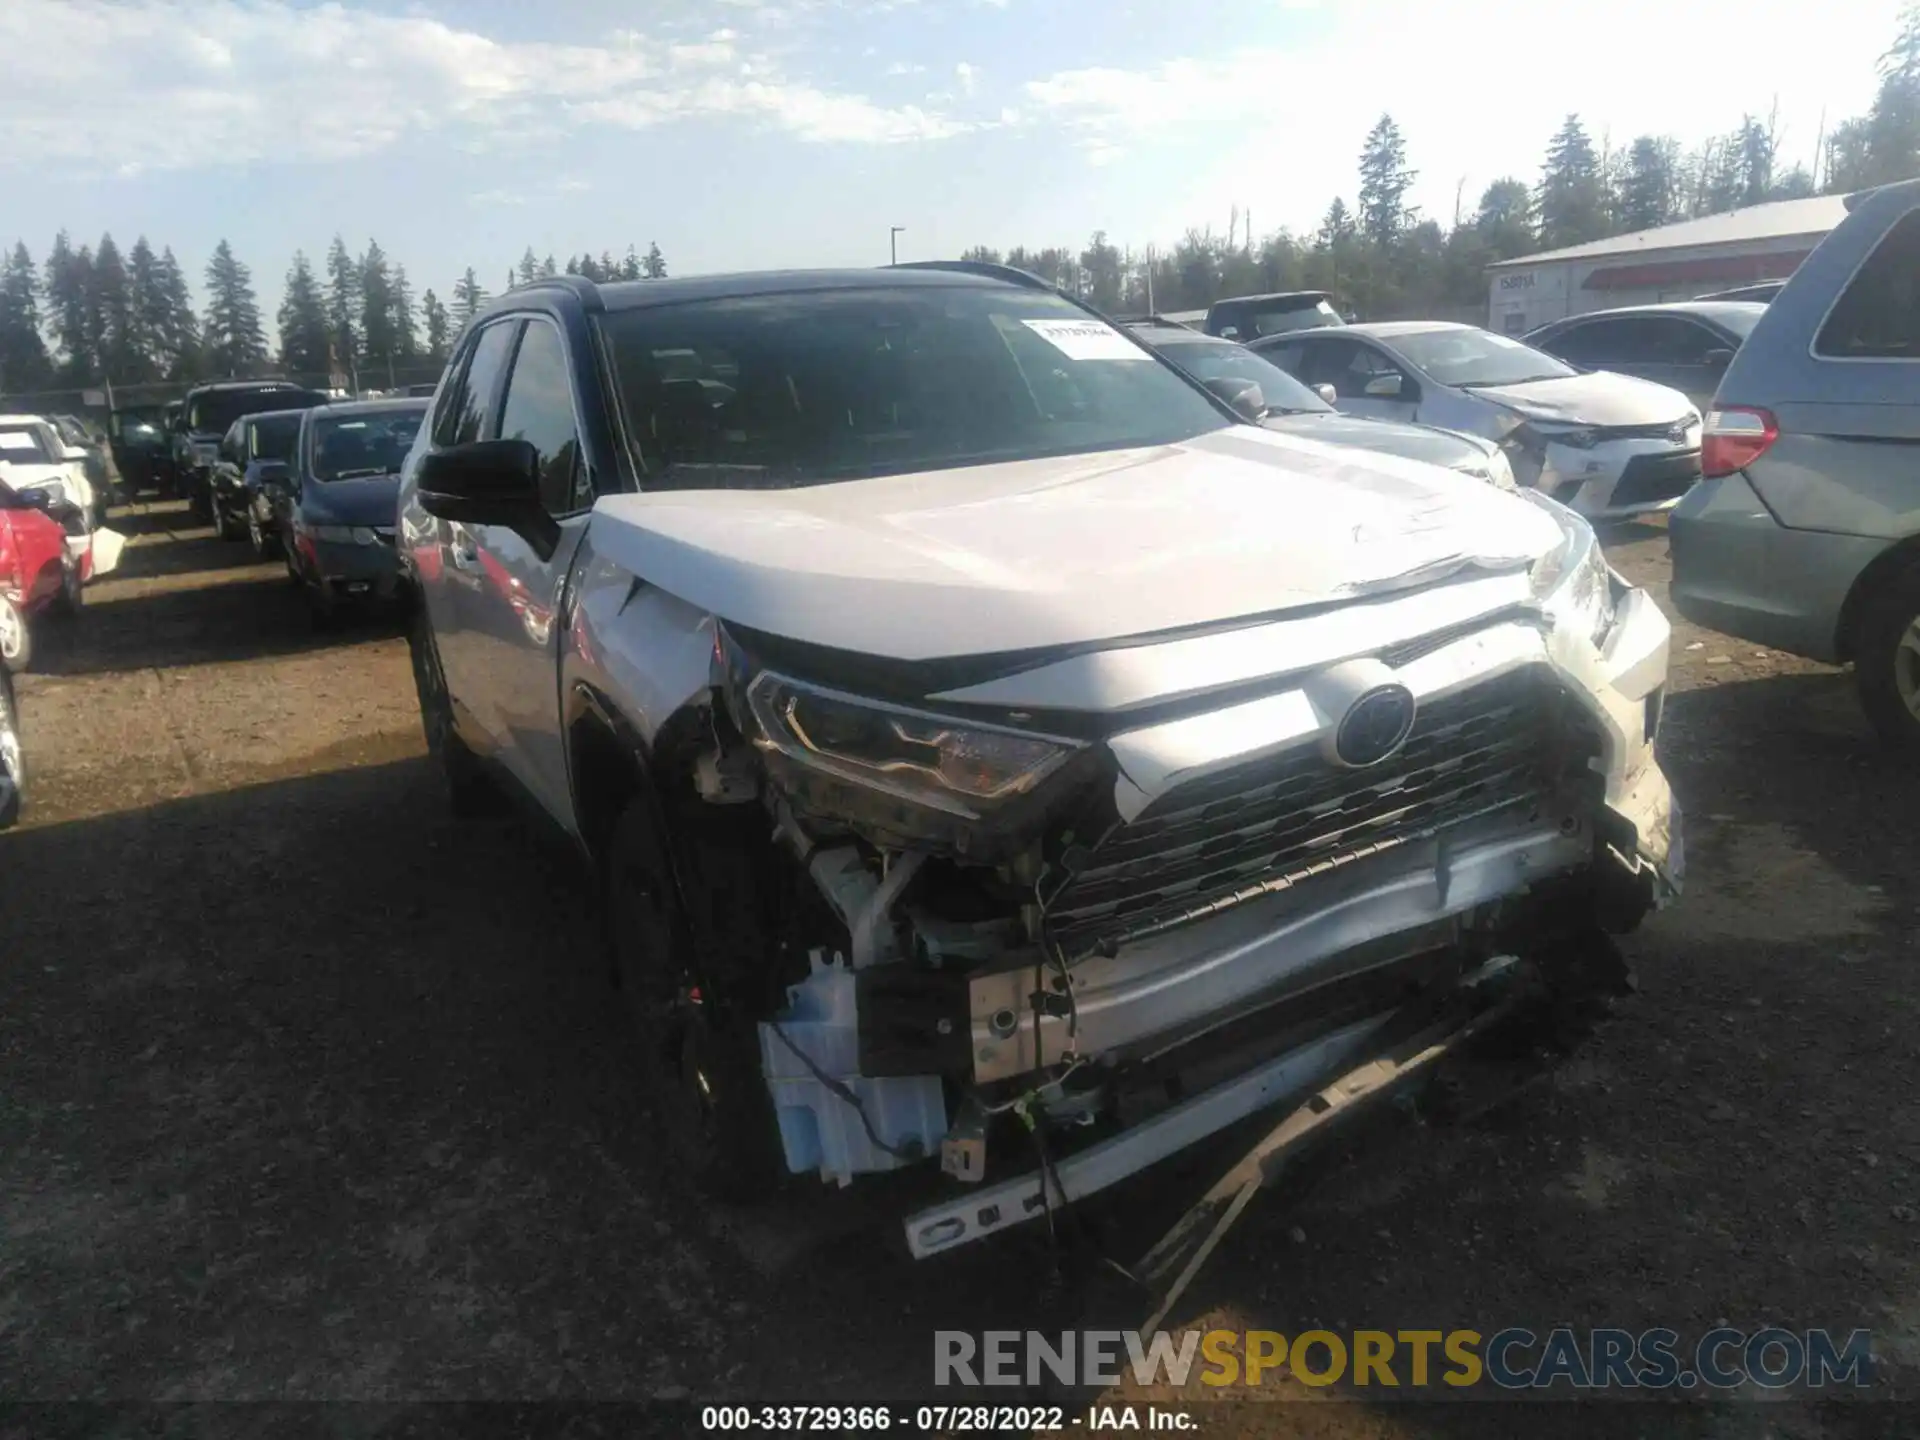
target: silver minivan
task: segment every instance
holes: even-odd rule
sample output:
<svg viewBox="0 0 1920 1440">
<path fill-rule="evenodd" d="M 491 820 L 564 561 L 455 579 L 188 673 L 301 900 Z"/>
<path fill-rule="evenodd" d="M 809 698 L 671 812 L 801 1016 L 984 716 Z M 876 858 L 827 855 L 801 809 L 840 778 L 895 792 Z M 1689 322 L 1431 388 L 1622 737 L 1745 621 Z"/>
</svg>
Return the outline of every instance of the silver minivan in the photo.
<svg viewBox="0 0 1920 1440">
<path fill-rule="evenodd" d="M 1793 654 L 1830 663 L 1852 662 L 1862 703 L 1877 730 L 1895 744 L 1920 750 L 1920 179 L 1850 196 L 1846 218 L 1801 265 L 1736 355 L 1705 418 L 1701 481 L 1671 514 L 1672 600 L 1682 615 L 1700 624 Z"/>
</svg>

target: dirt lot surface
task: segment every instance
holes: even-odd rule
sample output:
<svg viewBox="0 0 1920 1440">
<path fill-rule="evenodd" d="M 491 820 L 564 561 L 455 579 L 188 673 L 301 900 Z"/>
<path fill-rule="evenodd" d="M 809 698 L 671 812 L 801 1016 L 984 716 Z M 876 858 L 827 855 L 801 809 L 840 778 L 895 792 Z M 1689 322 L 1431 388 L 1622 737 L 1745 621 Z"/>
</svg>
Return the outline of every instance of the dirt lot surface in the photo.
<svg viewBox="0 0 1920 1440">
<path fill-rule="evenodd" d="M 1020 1327 L 1044 1302 L 1045 1252 L 1027 1239 L 915 1269 L 870 1234 L 799 1248 L 784 1229 L 679 1207 L 657 1180 L 629 1053 L 569 863 L 510 820 L 455 825 L 425 764 L 404 643 L 390 624 L 316 636 L 285 576 L 161 506 L 120 519 L 136 535 L 119 574 L 96 585 L 74 636 L 19 686 L 33 786 L 23 828 L 0 838 L 0 1397 L 41 1400 L 925 1399 L 935 1328 Z M 1844 677 L 1679 624 L 1663 753 L 1688 819 L 1689 894 L 1628 942 L 1641 991 L 1574 1061 L 1485 1123 L 1403 1130 L 1320 1163 L 1310 1181 L 1258 1202 L 1172 1323 L 1276 1330 L 1591 1325 L 1872 1330 L 1877 1396 L 1907 1394 L 1920 1374 L 1920 1070 L 1914 932 L 1920 776 L 1870 743 Z M 1364 1436 L 1568 1432 L 1573 1407 L 1414 1406 L 1285 1382 L 1231 1412 L 1189 1395 L 1205 1432 Z M 1580 1422 L 1625 1434 L 1880 1436 L 1910 1429 L 1903 1412 L 1841 1399 L 1751 1396 L 1736 1404 L 1615 1402 Z M 1613 538 L 1615 564 L 1665 598 L 1666 538 L 1654 527 Z"/>
</svg>

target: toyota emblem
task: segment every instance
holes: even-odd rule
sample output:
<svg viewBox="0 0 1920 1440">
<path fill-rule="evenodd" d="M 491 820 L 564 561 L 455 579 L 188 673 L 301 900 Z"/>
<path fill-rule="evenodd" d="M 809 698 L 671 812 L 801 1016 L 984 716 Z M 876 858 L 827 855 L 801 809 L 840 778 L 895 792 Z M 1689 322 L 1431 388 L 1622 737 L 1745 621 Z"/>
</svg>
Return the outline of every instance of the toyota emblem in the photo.
<svg viewBox="0 0 1920 1440">
<path fill-rule="evenodd" d="M 1364 768 L 1381 763 L 1399 751 L 1413 728 L 1417 708 L 1414 694 L 1405 686 L 1397 683 L 1379 686 L 1363 693 L 1351 705 L 1342 719 L 1335 736 L 1334 751 L 1341 763 L 1354 768 Z"/>
</svg>

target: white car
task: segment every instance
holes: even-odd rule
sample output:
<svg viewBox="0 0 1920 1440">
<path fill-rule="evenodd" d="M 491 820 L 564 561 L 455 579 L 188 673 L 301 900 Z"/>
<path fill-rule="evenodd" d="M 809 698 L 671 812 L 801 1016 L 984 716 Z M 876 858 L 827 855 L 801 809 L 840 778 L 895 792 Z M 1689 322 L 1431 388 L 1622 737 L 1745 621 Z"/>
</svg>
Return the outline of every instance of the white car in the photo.
<svg viewBox="0 0 1920 1440">
<path fill-rule="evenodd" d="M 1702 416 L 1685 394 L 1665 386 L 1613 373 L 1580 371 L 1522 342 L 1472 326 L 1438 322 L 1391 322 L 1302 331 L 1251 343 L 1252 348 L 1310 385 L 1331 385 L 1336 408 L 1346 413 L 1425 424 L 1482 436 L 1503 446 L 1519 483 L 1542 491 L 1589 519 L 1623 518 L 1671 509 L 1700 477 Z"/>
<path fill-rule="evenodd" d="M 1390 1026 L 1480 1006 L 1484 976 L 1522 972 L 1564 1000 L 1618 964 L 1610 940 L 1678 888 L 1680 819 L 1655 754 L 1670 630 L 1651 597 L 1612 576 L 1588 523 L 1555 502 L 1430 464 L 1261 427 L 1130 335 L 1024 273 L 985 266 L 903 266 L 598 285 L 571 277 L 513 289 L 469 325 L 401 474 L 400 560 L 421 594 L 410 639 L 425 735 L 461 809 L 498 780 L 556 823 L 603 886 L 608 937 L 665 1132 L 660 1167 L 694 1186 L 778 1202 L 783 1173 L 838 1184 L 914 1164 L 934 1189 L 903 1223 L 912 1254 L 934 1255 L 1043 1215 L 1372 1058 Z"/>
<path fill-rule="evenodd" d="M 94 490 L 86 475 L 87 451 L 67 444 L 52 421 L 40 416 L 20 414 L 0 414 L 0 462 L 7 466 L 5 477 L 11 488 L 19 493 L 46 492 L 50 497 L 72 504 L 86 516 L 89 530 L 96 512 Z"/>
</svg>

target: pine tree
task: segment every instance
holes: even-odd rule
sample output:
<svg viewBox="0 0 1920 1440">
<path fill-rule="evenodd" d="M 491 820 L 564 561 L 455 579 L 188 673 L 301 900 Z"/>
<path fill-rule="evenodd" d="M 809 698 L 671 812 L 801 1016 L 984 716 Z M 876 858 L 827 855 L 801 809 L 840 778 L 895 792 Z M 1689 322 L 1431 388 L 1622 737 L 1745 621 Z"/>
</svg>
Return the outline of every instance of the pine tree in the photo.
<svg viewBox="0 0 1920 1440">
<path fill-rule="evenodd" d="M 358 263 L 361 309 L 361 353 L 365 369 L 380 375 L 390 368 L 396 345 L 396 327 L 394 322 L 391 271 L 384 252 L 375 240 L 370 239 L 366 250 Z"/>
<path fill-rule="evenodd" d="M 419 353 L 419 338 L 413 296 L 404 266 L 395 264 L 391 286 L 391 309 L 394 332 L 394 354 L 403 359 L 411 359 Z"/>
<path fill-rule="evenodd" d="M 1864 182 L 1868 186 L 1886 184 L 1920 175 L 1920 4 L 1909 4 L 1903 12 L 1900 31 L 1880 62 L 1880 85 L 1866 118 L 1862 138 Z"/>
<path fill-rule="evenodd" d="M 531 284 L 539 275 L 539 263 L 532 249 L 529 245 L 524 251 L 516 271 L 515 282 L 520 285 Z"/>
<path fill-rule="evenodd" d="M 558 273 L 554 256 L 549 253 L 540 264 L 538 273 L 539 277 L 545 279 L 555 278 Z"/>
<path fill-rule="evenodd" d="M 427 355 L 432 360 L 444 364 L 449 355 L 450 325 L 448 312 L 430 287 L 422 293 L 421 306 Z"/>
<path fill-rule="evenodd" d="M 1532 197 L 1527 185 L 1521 180 L 1508 177 L 1494 181 L 1482 192 L 1473 225 L 1478 237 L 1492 260 L 1510 259 L 1529 253 L 1535 246 Z"/>
<path fill-rule="evenodd" d="M 642 277 L 642 262 L 634 246 L 630 244 L 619 265 L 618 278 L 624 281 L 636 280 Z"/>
<path fill-rule="evenodd" d="M 18 242 L 0 267 L 0 391 L 37 389 L 46 385 L 51 378 L 53 366 L 40 331 L 40 276 L 23 242 Z"/>
<path fill-rule="evenodd" d="M 70 382 L 87 383 L 97 372 L 97 357 L 91 348 L 87 313 L 92 261 L 86 246 L 75 251 L 64 228 L 57 235 L 45 265 L 45 293 L 49 322 L 60 358 L 60 370 Z"/>
<path fill-rule="evenodd" d="M 1677 142 L 1652 136 L 1639 136 L 1630 145 L 1616 203 L 1616 212 L 1621 228 L 1628 233 L 1662 226 L 1677 218 L 1679 211 L 1679 152 Z"/>
<path fill-rule="evenodd" d="M 329 346 L 331 338 L 325 300 L 312 267 L 304 252 L 296 251 L 286 279 L 284 296 L 277 314 L 280 364 L 288 373 L 316 383 L 331 374 Z"/>
<path fill-rule="evenodd" d="M 1351 213 L 1342 198 L 1336 197 L 1331 203 L 1323 220 L 1316 242 L 1319 248 L 1326 250 L 1336 249 L 1351 241 L 1357 235 L 1357 229 Z"/>
<path fill-rule="evenodd" d="M 141 359 L 133 342 L 134 327 L 128 272 L 117 246 L 110 234 L 103 234 L 97 250 L 87 300 L 89 342 L 99 358 L 100 371 L 107 380 L 124 384 L 143 379 Z"/>
<path fill-rule="evenodd" d="M 199 322 L 195 314 L 184 273 L 170 247 L 165 247 L 156 268 L 156 297 L 154 303 L 159 322 L 156 327 L 161 337 L 168 379 L 196 379 L 204 373 L 204 356 Z"/>
<path fill-rule="evenodd" d="M 1551 142 L 1543 171 L 1538 200 L 1540 245 L 1549 250 L 1583 243 L 1603 236 L 1607 229 L 1607 201 L 1599 158 L 1578 116 L 1570 114 Z"/>
<path fill-rule="evenodd" d="M 1367 137 L 1360 158 L 1359 224 L 1362 235 L 1381 249 L 1390 247 L 1402 236 L 1410 220 L 1404 200 L 1418 174 L 1406 168 L 1405 142 L 1391 116 L 1383 114 Z"/>
<path fill-rule="evenodd" d="M 603 250 L 599 265 L 599 274 L 597 278 L 601 281 L 610 281 L 616 279 L 619 273 L 618 263 L 614 259 L 610 250 Z"/>
<path fill-rule="evenodd" d="M 359 330 L 361 322 L 361 279 L 359 266 L 347 250 L 341 236 L 336 234 L 329 248 L 326 264 L 327 276 L 326 308 L 336 366 L 343 370 L 350 366 L 359 353 Z"/>
<path fill-rule="evenodd" d="M 259 309 L 248 268 L 236 259 L 228 241 L 223 238 L 217 245 L 205 272 L 209 298 L 207 319 L 204 331 L 208 362 L 216 373 L 238 377 L 254 372 L 268 359 Z"/>
<path fill-rule="evenodd" d="M 469 267 L 455 284 L 453 294 L 452 318 L 457 325 L 463 329 L 473 318 L 482 304 L 488 297 L 488 293 L 479 283 L 473 267 Z"/>
<path fill-rule="evenodd" d="M 656 242 L 650 242 L 649 250 L 643 261 L 643 276 L 648 279 L 662 279 L 667 278 L 666 262 Z"/>
<path fill-rule="evenodd" d="M 127 277 L 129 297 L 129 345 L 137 360 L 140 379 L 151 379 L 163 375 L 167 367 L 166 329 L 158 261 L 147 238 L 141 234 L 127 254 Z"/>
</svg>

